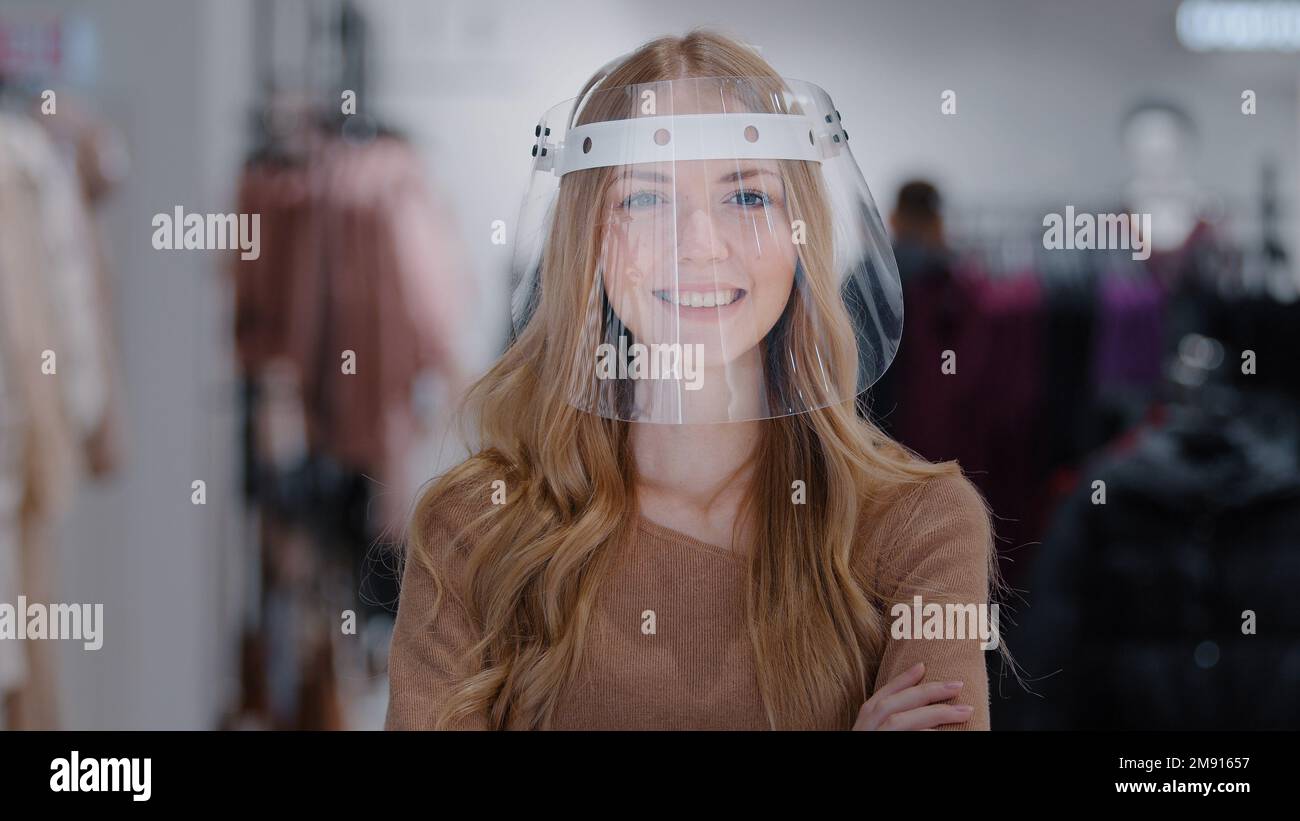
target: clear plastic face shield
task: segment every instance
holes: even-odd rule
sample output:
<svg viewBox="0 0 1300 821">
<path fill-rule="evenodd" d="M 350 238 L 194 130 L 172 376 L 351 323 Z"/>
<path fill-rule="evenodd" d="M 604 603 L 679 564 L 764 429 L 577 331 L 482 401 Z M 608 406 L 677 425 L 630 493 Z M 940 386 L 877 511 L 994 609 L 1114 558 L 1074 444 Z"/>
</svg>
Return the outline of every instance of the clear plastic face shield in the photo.
<svg viewBox="0 0 1300 821">
<path fill-rule="evenodd" d="M 531 185 L 522 212 L 514 259 L 513 321 L 516 338 L 538 333 L 574 407 L 605 417 L 640 422 L 691 424 L 775 418 L 851 401 L 882 375 L 894 356 L 902 330 L 902 296 L 892 250 L 867 185 L 848 148 L 848 135 L 826 91 L 806 82 L 766 77 L 690 78 L 597 90 L 549 110 L 537 126 Z"/>
</svg>

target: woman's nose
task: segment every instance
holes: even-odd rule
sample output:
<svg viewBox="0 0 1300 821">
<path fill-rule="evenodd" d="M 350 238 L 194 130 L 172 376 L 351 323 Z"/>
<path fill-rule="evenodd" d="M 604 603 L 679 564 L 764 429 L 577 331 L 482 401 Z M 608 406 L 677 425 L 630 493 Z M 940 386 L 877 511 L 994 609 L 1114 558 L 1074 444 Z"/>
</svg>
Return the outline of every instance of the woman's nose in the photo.
<svg viewBox="0 0 1300 821">
<path fill-rule="evenodd" d="M 688 262 L 715 262 L 723 260 L 729 255 L 726 248 L 723 235 L 717 231 L 707 210 L 702 207 L 694 207 L 683 215 L 679 213 L 679 219 L 677 240 L 679 261 Z"/>
</svg>

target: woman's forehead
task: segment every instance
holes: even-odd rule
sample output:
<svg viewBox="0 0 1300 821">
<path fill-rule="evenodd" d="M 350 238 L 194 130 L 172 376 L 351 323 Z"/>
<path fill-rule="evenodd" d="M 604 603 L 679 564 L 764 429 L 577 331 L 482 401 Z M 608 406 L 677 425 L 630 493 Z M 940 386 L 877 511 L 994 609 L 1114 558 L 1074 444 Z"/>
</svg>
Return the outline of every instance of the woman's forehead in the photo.
<svg viewBox="0 0 1300 821">
<path fill-rule="evenodd" d="M 720 184 L 732 183 L 744 180 L 780 180 L 779 166 L 776 160 L 738 158 L 734 159 L 714 159 L 665 162 L 636 163 L 615 167 L 614 182 L 624 180 L 683 184 L 688 181 L 697 182 L 716 182 Z"/>
</svg>

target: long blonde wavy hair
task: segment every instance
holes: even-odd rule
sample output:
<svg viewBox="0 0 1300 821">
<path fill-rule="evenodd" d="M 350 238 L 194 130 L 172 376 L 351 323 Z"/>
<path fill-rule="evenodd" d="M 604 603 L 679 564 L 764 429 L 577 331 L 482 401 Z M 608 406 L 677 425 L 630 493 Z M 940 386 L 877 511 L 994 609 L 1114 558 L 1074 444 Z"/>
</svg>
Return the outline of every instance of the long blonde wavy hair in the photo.
<svg viewBox="0 0 1300 821">
<path fill-rule="evenodd" d="M 599 203 L 611 177 L 607 168 L 565 174 L 543 258 L 540 296 L 531 319 L 501 358 L 470 390 L 465 403 L 479 423 L 480 451 L 428 485 L 416 503 L 407 536 L 408 556 L 435 572 L 440 608 L 447 581 L 437 577 L 431 536 L 441 511 L 466 496 L 486 498 L 494 481 L 505 480 L 510 503 L 489 506 L 464 529 L 473 532 L 464 588 L 457 591 L 483 632 L 470 653 L 476 668 L 440 707 L 433 726 L 446 727 L 469 715 L 487 715 L 492 727 L 548 728 L 562 688 L 576 676 L 593 605 L 615 544 L 632 536 L 637 514 L 636 467 L 627 422 L 587 413 L 571 405 L 572 370 L 584 341 L 572 311 L 591 294 L 599 256 Z M 931 464 L 917 458 L 856 414 L 853 402 L 827 402 L 825 408 L 763 421 L 751 462 L 752 476 L 741 512 L 753 537 L 745 611 L 764 707 L 772 729 L 814 728 L 835 714 L 847 729 L 863 701 L 887 641 L 888 625 L 874 602 L 876 581 L 862 577 L 854 548 L 863 535 L 857 526 L 923 480 L 960 471 L 955 463 Z M 791 206 L 808 225 L 807 245 L 799 250 L 808 283 L 793 290 L 792 304 L 806 293 L 825 326 L 815 339 L 802 311 L 788 307 L 775 330 L 798 365 L 783 377 L 794 381 L 793 395 L 820 396 L 826 389 L 806 378 L 817 355 L 847 383 L 856 378 L 857 355 L 850 318 L 829 278 L 831 246 L 829 213 L 816 176 L 801 161 L 780 161 Z M 756 52 L 714 31 L 695 30 L 684 36 L 657 38 L 591 78 L 581 91 L 696 77 L 760 77 L 779 85 L 780 77 Z M 789 504 L 790 477 L 806 478 L 806 505 Z M 583 120 L 614 119 L 598 107 L 584 109 Z M 997 584 L 996 553 L 989 545 L 990 578 Z"/>
</svg>

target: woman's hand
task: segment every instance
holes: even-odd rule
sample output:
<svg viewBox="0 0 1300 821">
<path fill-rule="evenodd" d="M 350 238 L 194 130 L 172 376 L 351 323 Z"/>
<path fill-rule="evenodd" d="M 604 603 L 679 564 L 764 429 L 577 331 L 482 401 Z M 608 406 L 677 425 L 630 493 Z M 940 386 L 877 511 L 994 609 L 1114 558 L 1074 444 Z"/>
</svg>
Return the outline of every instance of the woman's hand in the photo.
<svg viewBox="0 0 1300 821">
<path fill-rule="evenodd" d="M 924 674 L 924 664 L 920 662 L 890 681 L 863 704 L 852 730 L 931 730 L 941 725 L 963 723 L 974 713 L 971 706 L 936 703 L 953 698 L 959 694 L 963 685 L 961 681 L 919 684 Z"/>
</svg>

